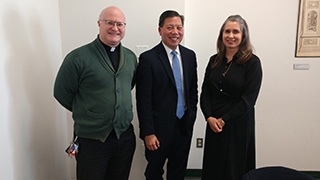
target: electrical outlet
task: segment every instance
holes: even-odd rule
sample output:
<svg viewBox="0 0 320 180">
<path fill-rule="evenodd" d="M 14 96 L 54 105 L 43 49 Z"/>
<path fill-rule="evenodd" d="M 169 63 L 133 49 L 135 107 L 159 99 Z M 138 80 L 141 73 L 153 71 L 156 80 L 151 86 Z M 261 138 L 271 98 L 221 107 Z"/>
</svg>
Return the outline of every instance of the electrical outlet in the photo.
<svg viewBox="0 0 320 180">
<path fill-rule="evenodd" d="M 197 143 L 196 146 L 198 148 L 202 148 L 203 146 L 203 138 L 197 138 L 196 143 Z"/>
</svg>

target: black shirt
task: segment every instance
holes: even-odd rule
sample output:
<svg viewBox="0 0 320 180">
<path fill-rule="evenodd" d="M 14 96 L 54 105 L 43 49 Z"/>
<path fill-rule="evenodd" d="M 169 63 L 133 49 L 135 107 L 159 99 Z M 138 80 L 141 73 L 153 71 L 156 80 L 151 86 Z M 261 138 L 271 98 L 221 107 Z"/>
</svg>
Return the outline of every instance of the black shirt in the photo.
<svg viewBox="0 0 320 180">
<path fill-rule="evenodd" d="M 119 60 L 119 44 L 117 47 L 113 48 L 103 43 L 104 46 L 108 55 L 109 59 L 110 59 L 113 66 L 115 70 L 118 70 Z"/>
</svg>

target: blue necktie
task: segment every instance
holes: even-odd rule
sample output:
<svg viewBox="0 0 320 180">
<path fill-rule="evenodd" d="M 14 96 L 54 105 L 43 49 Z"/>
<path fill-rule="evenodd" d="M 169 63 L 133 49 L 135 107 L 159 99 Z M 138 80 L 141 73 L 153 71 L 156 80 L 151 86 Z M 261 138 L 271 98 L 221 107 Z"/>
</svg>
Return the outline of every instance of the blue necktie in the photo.
<svg viewBox="0 0 320 180">
<path fill-rule="evenodd" d="M 171 54 L 173 54 L 172 65 L 173 72 L 176 84 L 177 91 L 178 95 L 178 99 L 177 106 L 176 116 L 180 119 L 183 117 L 184 113 L 184 101 L 182 87 L 182 80 L 181 75 L 180 64 L 179 60 L 177 56 L 177 52 L 176 51 L 172 51 Z"/>
</svg>

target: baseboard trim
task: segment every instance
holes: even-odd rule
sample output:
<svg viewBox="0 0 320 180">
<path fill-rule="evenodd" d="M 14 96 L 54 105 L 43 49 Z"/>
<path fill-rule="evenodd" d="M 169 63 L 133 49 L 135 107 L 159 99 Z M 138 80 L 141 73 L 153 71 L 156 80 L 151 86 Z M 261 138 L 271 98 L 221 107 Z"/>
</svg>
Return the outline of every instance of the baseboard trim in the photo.
<svg viewBox="0 0 320 180">
<path fill-rule="evenodd" d="M 186 177 L 193 177 L 200 178 L 201 176 L 201 171 L 203 170 L 199 169 L 187 169 L 186 173 Z M 320 171 L 299 171 L 301 172 L 309 175 L 317 179 L 320 179 Z"/>
<path fill-rule="evenodd" d="M 202 170 L 200 169 L 187 169 L 186 173 L 186 177 L 201 177 L 201 174 Z"/>
</svg>

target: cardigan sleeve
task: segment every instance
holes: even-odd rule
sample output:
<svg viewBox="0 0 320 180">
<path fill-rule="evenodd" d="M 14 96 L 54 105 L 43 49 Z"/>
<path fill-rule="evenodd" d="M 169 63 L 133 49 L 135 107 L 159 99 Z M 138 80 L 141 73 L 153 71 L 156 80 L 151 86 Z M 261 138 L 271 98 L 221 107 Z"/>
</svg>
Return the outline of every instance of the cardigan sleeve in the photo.
<svg viewBox="0 0 320 180">
<path fill-rule="evenodd" d="M 79 80 L 78 69 L 72 56 L 68 55 L 64 60 L 59 70 L 55 81 L 54 88 L 54 96 L 59 103 L 64 107 L 70 111 L 72 111 L 72 104 L 74 96 L 78 88 L 79 84 Z"/>
</svg>

